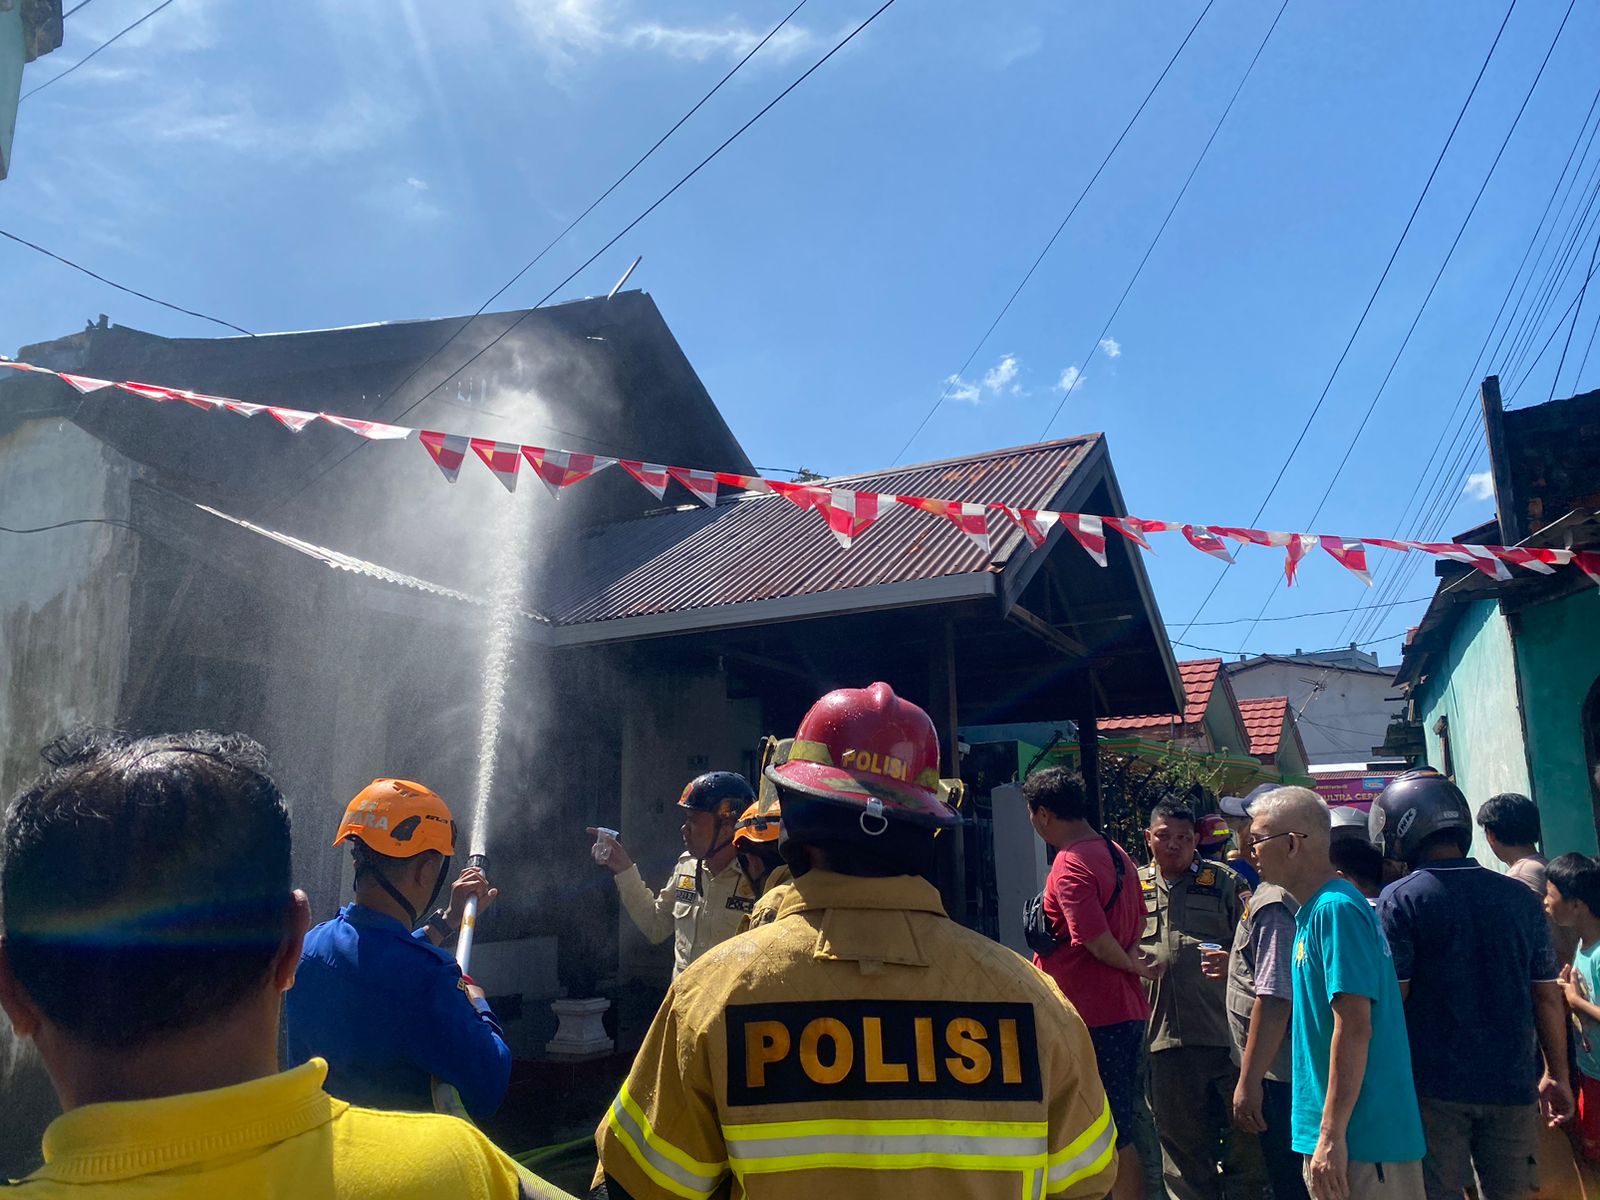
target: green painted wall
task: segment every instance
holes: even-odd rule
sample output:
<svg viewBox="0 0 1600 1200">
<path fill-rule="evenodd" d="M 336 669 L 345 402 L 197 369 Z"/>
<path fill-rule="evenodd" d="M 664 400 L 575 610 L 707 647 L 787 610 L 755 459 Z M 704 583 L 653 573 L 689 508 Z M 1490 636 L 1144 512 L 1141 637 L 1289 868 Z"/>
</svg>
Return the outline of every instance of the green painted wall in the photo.
<svg viewBox="0 0 1600 1200">
<path fill-rule="evenodd" d="M 0 179 L 5 178 L 9 165 L 24 62 L 24 46 L 20 3 L 14 3 L 7 9 L 0 5 Z"/>
<path fill-rule="evenodd" d="M 1531 792 L 1518 703 L 1514 653 L 1510 630 L 1496 600 L 1482 600 L 1467 606 L 1457 622 L 1447 654 L 1435 666 L 1418 695 L 1418 707 L 1427 741 L 1429 764 L 1442 770 L 1445 766 L 1439 738 L 1433 731 L 1440 716 L 1447 716 L 1455 778 L 1474 809 L 1491 796 L 1504 791 Z M 1482 863 L 1496 863 L 1479 833 L 1475 831 L 1474 854 Z"/>
<path fill-rule="evenodd" d="M 1582 724 L 1583 705 L 1600 672 L 1600 590 L 1590 589 L 1520 613 L 1512 617 L 1517 665 L 1521 676 L 1529 753 L 1533 772 L 1533 794 L 1540 807 L 1547 850 L 1551 856 L 1570 851 L 1594 854 L 1597 848 L 1594 793 L 1591 788 Z"/>
</svg>

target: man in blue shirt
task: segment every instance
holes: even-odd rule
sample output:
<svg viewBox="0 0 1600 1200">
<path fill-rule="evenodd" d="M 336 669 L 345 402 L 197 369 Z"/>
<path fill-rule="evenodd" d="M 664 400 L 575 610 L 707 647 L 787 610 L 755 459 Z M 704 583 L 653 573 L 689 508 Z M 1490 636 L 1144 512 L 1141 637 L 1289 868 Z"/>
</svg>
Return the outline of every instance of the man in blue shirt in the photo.
<svg viewBox="0 0 1600 1200">
<path fill-rule="evenodd" d="M 1293 1072 L 1292 1145 L 1306 1157 L 1305 1181 L 1314 1200 L 1423 1200 L 1422 1162 L 1426 1147 L 1412 1079 L 1411 1060 L 1398 984 L 1383 934 L 1365 898 L 1335 872 L 1329 859 L 1331 820 L 1325 802 L 1307 789 L 1287 786 L 1252 803 L 1250 842 L 1262 877 L 1285 888 L 1300 901 L 1293 958 Z"/>
<path fill-rule="evenodd" d="M 1566 1120 L 1572 1109 L 1559 969 L 1541 905 L 1530 890 L 1515 879 L 1481 867 L 1469 856 L 1472 817 L 1465 797 L 1452 782 L 1429 769 L 1398 776 L 1375 804 L 1372 823 L 1380 828 L 1384 857 L 1402 864 L 1410 872 L 1385 888 L 1377 904 L 1404 1000 L 1417 1091 L 1428 1144 L 1423 1173 L 1429 1200 L 1458 1197 L 1476 1178 L 1481 1200 L 1527 1200 L 1538 1187 L 1534 1158 L 1539 1139 L 1539 1103 L 1552 1126 Z"/>
<path fill-rule="evenodd" d="M 432 1111 L 431 1080 L 453 1085 L 470 1116 L 480 1120 L 497 1110 L 510 1080 L 511 1054 L 482 992 L 439 945 L 457 930 L 468 898 L 477 894 L 481 911 L 497 894 L 477 867 L 468 867 L 452 886 L 450 908 L 418 915 L 432 906 L 448 874 L 456 827 L 442 799 L 422 785 L 407 780 L 377 779 L 351 801 L 333 845 L 350 841 L 355 865 L 355 902 L 308 933 L 286 1009 L 289 1055 L 293 1064 L 318 1056 L 328 1061 L 327 1091 L 366 1108 Z"/>
</svg>

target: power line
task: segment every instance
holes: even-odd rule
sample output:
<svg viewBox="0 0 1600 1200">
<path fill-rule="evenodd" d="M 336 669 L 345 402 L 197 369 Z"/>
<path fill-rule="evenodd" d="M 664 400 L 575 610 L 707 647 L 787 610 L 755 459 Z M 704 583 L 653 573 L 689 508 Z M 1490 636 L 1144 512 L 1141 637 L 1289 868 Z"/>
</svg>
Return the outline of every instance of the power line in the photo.
<svg viewBox="0 0 1600 1200">
<path fill-rule="evenodd" d="M 1403 356 L 1486 191 L 1540 81 L 1576 4 L 1576 0 L 1569 0 L 1569 5 L 1525 94 L 1522 101 L 1495 154 L 1411 322 L 1360 421 L 1350 437 L 1339 461 L 1313 512 L 1301 528 L 1314 528 Z M 1258 612 L 1258 621 L 1279 593 L 1276 586 L 1269 589 Z M 1253 631 L 1253 625 L 1245 634 L 1247 639 Z"/>
<path fill-rule="evenodd" d="M 1087 354 L 1081 359 L 1082 363 L 1036 440 L 1043 441 L 1066 404 L 1081 383 L 1089 362 L 1107 337 L 1114 322 L 1187 192 L 1195 176 L 1208 154 L 1288 6 L 1289 0 L 1284 0 L 1263 37 L 1196 160 L 1108 318 Z"/>
<path fill-rule="evenodd" d="M 63 21 L 88 5 L 93 0 L 80 0 L 80 2 L 67 11 L 63 13 Z"/>
<path fill-rule="evenodd" d="M 408 373 L 390 392 L 395 397 L 431 362 L 462 335 L 475 319 L 537 264 L 580 223 L 637 171 L 662 145 L 734 77 L 746 63 L 781 31 L 809 0 L 800 1 L 686 112 L 598 196 L 504 284 L 484 301 L 473 313 L 433 351 Z"/>
<path fill-rule="evenodd" d="M 18 528 L 0 525 L 0 532 L 15 534 L 36 534 L 81 525 L 100 524 L 123 528 L 136 532 L 142 532 L 138 526 L 128 521 L 111 518 L 82 518 L 59 522 L 42 526 Z"/>
<path fill-rule="evenodd" d="M 254 337 L 254 333 L 228 321 L 194 310 L 188 309 L 111 280 L 77 263 L 24 238 L 4 230 L 0 230 L 0 236 L 19 244 L 63 264 L 113 288 L 176 312 L 214 323 L 247 336 Z"/>
<path fill-rule="evenodd" d="M 68 68 L 20 96 L 19 101 L 25 100 L 68 76 L 127 34 L 173 3 L 173 0 L 164 1 L 115 34 Z M 84 6 L 80 4 L 72 12 Z"/>
<path fill-rule="evenodd" d="M 1292 654 L 1264 651 L 1252 651 L 1242 648 L 1230 650 L 1198 645 L 1171 638 L 1172 644 L 1182 646 L 1188 649 L 1213 653 L 1224 656 L 1253 655 L 1273 657 L 1302 657 L 1315 654 L 1331 653 L 1380 644 L 1405 635 L 1403 631 L 1367 641 Z"/>
<path fill-rule="evenodd" d="M 1250 523 L 1252 527 L 1257 525 L 1322 406 L 1336 377 L 1366 320 L 1428 193 L 1447 152 L 1484 75 L 1518 1 L 1512 0 L 1455 120 L 1380 276 L 1313 407 Z M 1190 621 L 1199 619 L 1233 564 L 1231 560 L 1218 575 Z"/>
<path fill-rule="evenodd" d="M 1213 6 L 1215 0 L 1208 1 L 1092 175 L 1080 191 L 1069 209 L 961 366 L 949 379 L 944 390 L 911 433 L 891 463 L 891 467 L 897 465 L 965 373 L 1039 267 L 1154 95 Z"/>
<path fill-rule="evenodd" d="M 1578 317 L 1581 311 L 1589 282 L 1595 272 L 1596 255 L 1600 253 L 1600 237 L 1597 237 L 1592 251 L 1587 273 L 1582 286 L 1579 291 L 1563 348 L 1556 370 L 1553 376 L 1550 391 L 1546 402 L 1553 401 Z"/>
<path fill-rule="evenodd" d="M 1360 606 L 1354 606 L 1293 614 L 1259 618 L 1262 622 L 1279 622 L 1361 611 Z M 1256 619 L 1245 617 L 1231 619 L 1193 622 L 1195 627 L 1210 627 L 1245 623 Z M 1390 608 L 1419 602 L 1431 599 L 1430 595 L 1386 603 L 1381 607 Z M 1165 622 L 1169 625 L 1176 625 L 1176 622 Z"/>
<path fill-rule="evenodd" d="M 503 330 L 394 418 L 397 422 L 428 399 L 451 377 L 470 365 L 516 328 L 546 302 L 637 226 L 716 158 L 730 145 L 883 14 L 896 0 L 885 0 L 880 6 L 729 136 L 642 212 L 541 298 L 533 307 L 521 314 Z M 267 511 L 276 511 L 368 445 L 364 440 L 294 491 L 270 505 Z"/>
</svg>

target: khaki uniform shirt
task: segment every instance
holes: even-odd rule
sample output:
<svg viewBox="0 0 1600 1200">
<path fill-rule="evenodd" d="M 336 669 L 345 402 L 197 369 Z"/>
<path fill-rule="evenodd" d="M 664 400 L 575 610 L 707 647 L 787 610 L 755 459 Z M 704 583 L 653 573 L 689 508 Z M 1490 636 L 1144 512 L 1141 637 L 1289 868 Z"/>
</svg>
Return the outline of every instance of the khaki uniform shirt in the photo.
<svg viewBox="0 0 1600 1200">
<path fill-rule="evenodd" d="M 596 1133 L 601 1169 L 637 1200 L 693 1200 L 711 1196 L 779 1200 L 951 1197 L 967 1200 L 1103 1197 L 1116 1175 L 1115 1132 L 1087 1028 L 1050 979 L 1013 952 L 947 919 L 936 890 L 920 877 L 859 878 L 813 869 L 789 885 L 775 920 L 713 949 L 672 984 L 624 1084 Z"/>
<path fill-rule="evenodd" d="M 1146 985 L 1152 1008 L 1149 1050 L 1153 1052 L 1186 1046 L 1232 1047 L 1226 1006 L 1226 980 L 1208 980 L 1201 971 L 1200 943 L 1215 943 L 1225 949 L 1231 946 L 1243 909 L 1244 882 L 1223 864 L 1197 858 L 1180 878 L 1169 883 L 1153 863 L 1140 869 L 1139 878 L 1147 914 L 1142 948 L 1168 967 L 1161 979 Z"/>
<path fill-rule="evenodd" d="M 716 874 L 697 869 L 698 862 L 686 852 L 680 857 L 666 886 L 654 895 L 643 881 L 636 864 L 614 877 L 622 904 L 635 924 L 651 942 L 659 944 L 671 935 L 674 940 L 674 978 L 707 950 L 738 933 L 756 901 L 755 890 L 735 859 Z"/>
<path fill-rule="evenodd" d="M 763 890 L 741 928 L 741 932 L 770 923 L 775 920 L 784 897 L 792 885 L 792 873 L 788 865 L 779 865 L 771 870 L 764 882 Z"/>
</svg>

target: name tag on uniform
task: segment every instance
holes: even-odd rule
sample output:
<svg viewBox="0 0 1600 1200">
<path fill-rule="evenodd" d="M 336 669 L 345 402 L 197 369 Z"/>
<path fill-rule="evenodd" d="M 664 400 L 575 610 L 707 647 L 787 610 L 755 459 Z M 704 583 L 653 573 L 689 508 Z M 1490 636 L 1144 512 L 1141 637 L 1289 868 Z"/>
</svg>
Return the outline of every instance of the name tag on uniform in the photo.
<svg viewBox="0 0 1600 1200">
<path fill-rule="evenodd" d="M 676 877 L 674 892 L 674 899 L 680 902 L 693 903 L 699 898 L 696 888 L 694 875 L 682 874 Z"/>
<path fill-rule="evenodd" d="M 749 914 L 753 909 L 755 901 L 753 897 L 742 897 L 735 895 L 730 895 L 726 902 L 725 907 L 730 910 L 734 910 Z"/>
<path fill-rule="evenodd" d="M 726 1014 L 729 1105 L 917 1099 L 1039 1102 L 1042 1091 L 1033 1009 L 1030 1004 L 897 1001 L 831 1001 L 729 1005 Z"/>
</svg>

